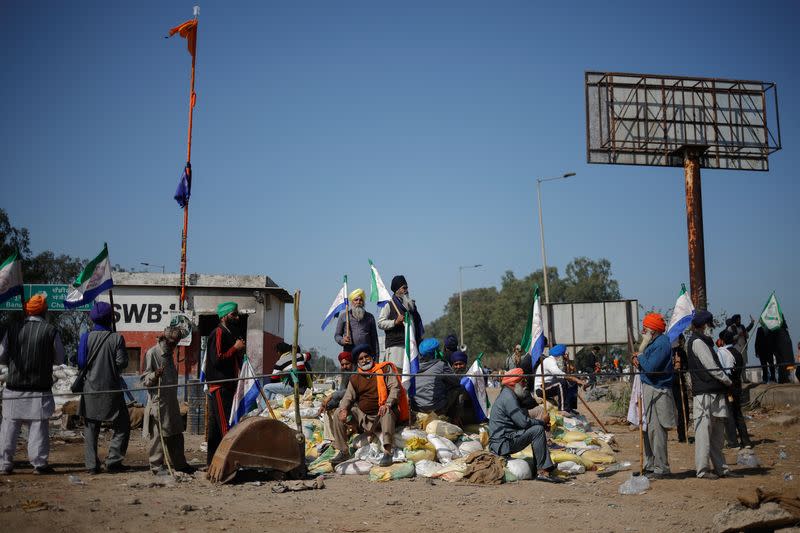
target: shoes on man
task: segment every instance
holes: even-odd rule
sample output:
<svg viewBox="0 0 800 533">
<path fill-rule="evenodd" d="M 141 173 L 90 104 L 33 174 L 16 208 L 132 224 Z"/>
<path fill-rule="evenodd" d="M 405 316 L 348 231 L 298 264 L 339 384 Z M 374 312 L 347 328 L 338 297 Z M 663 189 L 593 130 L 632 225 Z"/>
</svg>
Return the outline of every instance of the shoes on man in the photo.
<svg viewBox="0 0 800 533">
<path fill-rule="evenodd" d="M 120 473 L 129 471 L 130 467 L 120 462 L 119 463 L 105 464 L 105 471 L 112 474 L 115 473 Z"/>
<path fill-rule="evenodd" d="M 671 474 L 667 473 L 650 472 L 646 474 L 646 476 L 649 480 L 660 480 L 667 479 L 671 477 Z"/>
<path fill-rule="evenodd" d="M 54 474 L 55 472 L 54 468 L 52 466 L 48 465 L 38 467 L 34 467 L 33 472 L 34 475 L 47 475 Z"/>
<path fill-rule="evenodd" d="M 392 465 L 393 463 L 392 453 L 385 452 L 381 458 L 379 462 L 379 466 L 383 467 L 387 467 Z"/>
<path fill-rule="evenodd" d="M 13 468 L 11 465 L 0 470 L 0 474 L 5 475 L 11 475 L 13 472 Z"/>
<path fill-rule="evenodd" d="M 86 473 L 89 475 L 97 475 L 99 474 L 101 470 L 99 466 L 97 467 L 92 468 L 88 468 L 86 469 Z"/>
<path fill-rule="evenodd" d="M 339 451 L 330 459 L 330 463 L 333 467 L 349 459 L 349 454 L 344 451 Z"/>
<path fill-rule="evenodd" d="M 711 480 L 715 480 L 719 479 L 719 477 L 716 473 L 710 472 L 705 472 L 703 473 L 698 475 L 697 477 L 701 479 Z"/>
</svg>

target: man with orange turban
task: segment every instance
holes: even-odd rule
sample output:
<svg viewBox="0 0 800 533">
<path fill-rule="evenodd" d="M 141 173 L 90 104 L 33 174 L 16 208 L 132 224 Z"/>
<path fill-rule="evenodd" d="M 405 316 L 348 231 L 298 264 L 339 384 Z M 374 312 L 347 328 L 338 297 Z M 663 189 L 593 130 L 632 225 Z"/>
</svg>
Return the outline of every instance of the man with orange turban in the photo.
<svg viewBox="0 0 800 533">
<path fill-rule="evenodd" d="M 25 303 L 25 321 L 20 325 L 11 325 L 0 345 L 0 364 L 8 365 L 8 376 L 3 396 L 2 410 L 3 416 L 0 428 L 0 473 L 11 474 L 13 467 L 13 459 L 19 433 L 24 424 L 29 425 L 28 444 L 28 458 L 34 469 L 33 474 L 50 474 L 54 470 L 48 465 L 49 447 L 49 419 L 54 411 L 54 402 L 52 394 L 52 366 L 64 363 L 64 349 L 58 330 L 43 319 L 47 309 L 46 295 L 36 294 Z"/>
<path fill-rule="evenodd" d="M 491 408 L 489 423 L 489 449 L 495 454 L 506 457 L 522 450 L 531 445 L 537 468 L 537 480 L 553 482 L 557 483 L 561 481 L 552 474 L 556 467 L 552 461 L 547 447 L 545 430 L 549 424 L 549 415 L 545 410 L 539 418 L 529 418 L 527 409 L 521 402 L 530 397 L 531 393 L 526 380 L 523 379 L 524 370 L 520 368 L 513 368 L 506 373 L 502 379 L 502 389 Z"/>
<path fill-rule="evenodd" d="M 649 313 L 644 317 L 640 353 L 633 358 L 633 364 L 641 372 L 643 417 L 646 428 L 644 439 L 645 469 L 649 478 L 654 479 L 666 478 L 670 475 L 667 447 L 667 430 L 675 427 L 675 407 L 672 386 L 674 372 L 671 345 L 668 336 L 664 334 L 666 329 L 666 324 L 663 316 L 657 313 Z"/>
</svg>

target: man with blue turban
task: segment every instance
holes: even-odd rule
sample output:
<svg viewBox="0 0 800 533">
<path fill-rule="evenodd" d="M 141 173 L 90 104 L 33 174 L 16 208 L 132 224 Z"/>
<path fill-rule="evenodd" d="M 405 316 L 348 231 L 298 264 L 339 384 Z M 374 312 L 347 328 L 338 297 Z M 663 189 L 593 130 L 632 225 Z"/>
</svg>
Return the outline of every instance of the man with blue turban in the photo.
<svg viewBox="0 0 800 533">
<path fill-rule="evenodd" d="M 97 449 L 99 435 L 103 422 L 110 422 L 113 432 L 105 462 L 106 472 L 119 472 L 128 469 L 122 464 L 126 454 L 130 436 L 130 419 L 124 395 L 121 375 L 129 363 L 124 338 L 113 330 L 114 314 L 110 303 L 95 301 L 89 316 L 93 324 L 93 329 L 81 336 L 78 351 L 78 366 L 86 375 L 83 392 L 88 393 L 81 396 L 78 414 L 84 418 L 85 429 L 84 434 L 85 467 L 90 474 L 99 473 L 100 467 Z"/>
<path fill-rule="evenodd" d="M 557 344 L 549 349 L 549 354 L 541 360 L 541 367 L 535 370 L 535 382 L 536 392 L 539 397 L 543 397 L 543 389 L 548 401 L 557 402 L 559 411 L 575 411 L 577 407 L 577 400 L 578 386 L 586 387 L 586 381 L 574 376 L 566 375 L 559 364 L 566 352 L 566 346 L 562 344 Z"/>
<path fill-rule="evenodd" d="M 460 377 L 454 373 L 450 365 L 438 356 L 439 341 L 433 337 L 422 340 L 419 346 L 420 361 L 419 368 L 415 378 L 415 394 L 409 398 L 410 407 L 413 411 L 425 413 L 434 413 L 447 416 L 454 421 L 459 418 L 458 399 L 460 393 L 464 391 L 460 384 Z"/>
</svg>

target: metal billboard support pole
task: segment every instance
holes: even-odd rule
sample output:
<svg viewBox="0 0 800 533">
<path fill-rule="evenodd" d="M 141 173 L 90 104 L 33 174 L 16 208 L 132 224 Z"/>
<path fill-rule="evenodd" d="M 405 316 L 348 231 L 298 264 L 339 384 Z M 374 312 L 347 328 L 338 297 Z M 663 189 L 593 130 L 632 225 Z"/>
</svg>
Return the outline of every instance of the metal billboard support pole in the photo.
<svg viewBox="0 0 800 533">
<path fill-rule="evenodd" d="M 707 309 L 706 295 L 707 296 L 706 286 L 702 200 L 700 164 L 700 149 L 687 147 L 684 151 L 684 165 L 686 200 L 690 288 L 692 302 L 699 309 Z"/>
</svg>

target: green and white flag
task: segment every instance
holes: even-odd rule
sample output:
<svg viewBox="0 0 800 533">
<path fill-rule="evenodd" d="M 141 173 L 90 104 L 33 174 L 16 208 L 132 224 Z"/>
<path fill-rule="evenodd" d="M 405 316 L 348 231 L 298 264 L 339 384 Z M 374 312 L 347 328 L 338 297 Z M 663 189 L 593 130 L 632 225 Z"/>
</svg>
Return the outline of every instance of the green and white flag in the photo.
<svg viewBox="0 0 800 533">
<path fill-rule="evenodd" d="M 68 294 L 64 302 L 65 308 L 70 309 L 92 302 L 98 295 L 107 290 L 113 288 L 113 281 L 111 271 L 111 266 L 106 243 L 98 256 L 88 263 L 72 284 L 72 288 Z"/>
<path fill-rule="evenodd" d="M 368 259 L 370 267 L 371 278 L 370 299 L 371 302 L 377 302 L 378 308 L 381 308 L 393 298 L 391 294 L 387 289 L 377 269 L 370 258 Z"/>
<path fill-rule="evenodd" d="M 767 329 L 773 331 L 780 329 L 784 323 L 784 317 L 777 299 L 773 291 L 766 303 L 760 317 L 760 323 Z"/>
<path fill-rule="evenodd" d="M 23 282 L 21 260 L 20 262 L 18 251 L 16 251 L 0 265 L 0 304 L 16 296 L 23 294 Z"/>
</svg>

